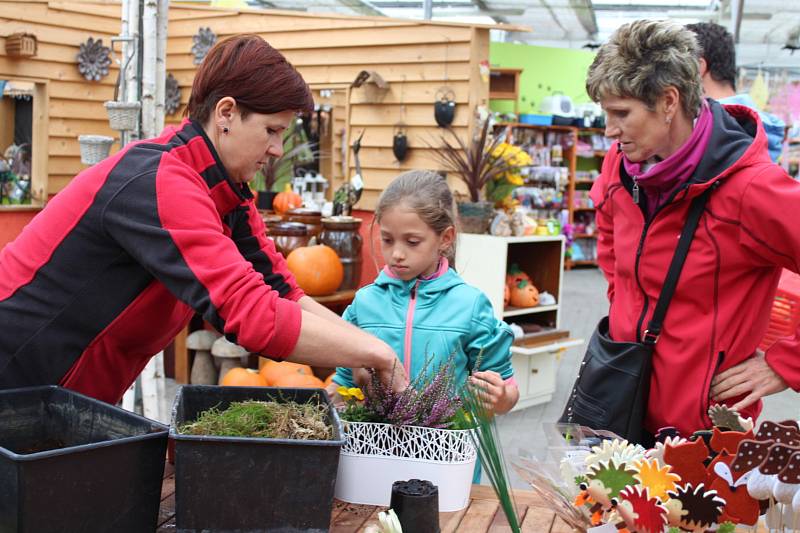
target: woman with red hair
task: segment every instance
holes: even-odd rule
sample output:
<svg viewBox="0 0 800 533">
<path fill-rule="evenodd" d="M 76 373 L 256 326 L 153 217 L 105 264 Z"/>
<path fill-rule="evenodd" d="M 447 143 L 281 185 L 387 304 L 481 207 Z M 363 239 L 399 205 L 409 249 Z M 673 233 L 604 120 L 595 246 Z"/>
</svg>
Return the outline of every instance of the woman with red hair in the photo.
<svg viewBox="0 0 800 533">
<path fill-rule="evenodd" d="M 163 349 L 196 313 L 249 352 L 273 358 L 324 366 L 372 367 L 399 389 L 406 385 L 403 369 L 393 369 L 396 356 L 387 344 L 348 324 L 304 294 L 266 233 L 247 183 L 266 160 L 283 154 L 283 135 L 296 113 L 313 109 L 313 99 L 306 82 L 282 54 L 256 35 L 241 35 L 217 43 L 196 72 L 187 110 L 188 116 L 178 127 L 167 127 L 159 137 L 133 143 L 111 157 L 77 175 L 0 254 L 0 320 L 6 332 L 0 336 L 0 389 L 56 383 L 108 402 L 117 402 L 153 354 Z"/>
</svg>

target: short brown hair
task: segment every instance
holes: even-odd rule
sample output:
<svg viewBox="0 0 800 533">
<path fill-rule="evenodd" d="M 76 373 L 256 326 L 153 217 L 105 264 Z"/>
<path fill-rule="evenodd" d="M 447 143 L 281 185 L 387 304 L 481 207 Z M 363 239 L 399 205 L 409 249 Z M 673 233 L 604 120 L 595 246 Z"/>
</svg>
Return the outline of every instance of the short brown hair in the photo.
<svg viewBox="0 0 800 533">
<path fill-rule="evenodd" d="M 682 108 L 690 119 L 698 115 L 702 99 L 702 84 L 699 74 L 699 47 L 694 34 L 683 26 L 668 21 L 639 20 L 621 26 L 599 50 L 588 71 L 586 85 L 587 93 L 596 103 L 607 95 L 635 98 L 642 101 L 651 109 L 667 87 L 672 86 L 678 89 Z"/>
<path fill-rule="evenodd" d="M 272 114 L 288 110 L 303 112 L 313 111 L 314 105 L 310 90 L 302 77 L 283 55 L 258 35 L 246 34 L 229 37 L 214 45 L 197 70 L 186 112 L 194 120 L 205 124 L 219 100 L 227 96 L 234 98 L 244 118 L 249 112 Z"/>
</svg>

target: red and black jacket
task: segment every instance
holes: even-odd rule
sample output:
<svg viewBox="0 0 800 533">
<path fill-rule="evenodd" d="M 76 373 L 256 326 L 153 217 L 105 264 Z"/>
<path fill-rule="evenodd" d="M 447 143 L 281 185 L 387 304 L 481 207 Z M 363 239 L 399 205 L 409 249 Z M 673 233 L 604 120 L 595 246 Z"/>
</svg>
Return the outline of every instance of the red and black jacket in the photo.
<svg viewBox="0 0 800 533">
<path fill-rule="evenodd" d="M 195 311 L 232 341 L 251 351 L 279 359 L 292 352 L 300 332 L 301 310 L 297 301 L 303 294 L 267 235 L 248 186 L 232 182 L 199 124 L 186 120 L 178 127 L 169 127 L 157 138 L 138 142 L 79 174 L 0 253 L 0 388 L 56 383 L 108 402 L 117 402 L 153 354 L 163 349 L 187 323 Z"/>
</svg>

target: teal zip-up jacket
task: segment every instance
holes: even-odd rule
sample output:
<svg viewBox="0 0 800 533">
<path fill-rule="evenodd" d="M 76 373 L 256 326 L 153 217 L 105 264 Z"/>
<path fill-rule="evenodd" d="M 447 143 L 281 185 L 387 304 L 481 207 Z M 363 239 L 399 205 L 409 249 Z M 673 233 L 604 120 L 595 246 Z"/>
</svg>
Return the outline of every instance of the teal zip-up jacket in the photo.
<svg viewBox="0 0 800 533">
<path fill-rule="evenodd" d="M 508 325 L 496 318 L 488 298 L 478 289 L 467 284 L 443 259 L 438 272 L 430 279 L 416 278 L 407 282 L 395 277 L 385 268 L 373 283 L 364 287 L 358 291 L 353 302 L 344 312 L 344 319 L 381 339 L 391 346 L 402 362 L 410 379 L 414 379 L 426 366 L 426 359 L 430 358 L 429 370 L 437 368 L 446 362 L 450 354 L 454 352 L 457 383 L 463 383 L 474 366 L 479 353 L 484 350 L 479 371 L 496 371 L 505 381 L 513 377 L 510 352 L 513 334 Z M 350 368 L 337 368 L 333 381 L 340 385 L 350 387 L 355 386 Z"/>
</svg>

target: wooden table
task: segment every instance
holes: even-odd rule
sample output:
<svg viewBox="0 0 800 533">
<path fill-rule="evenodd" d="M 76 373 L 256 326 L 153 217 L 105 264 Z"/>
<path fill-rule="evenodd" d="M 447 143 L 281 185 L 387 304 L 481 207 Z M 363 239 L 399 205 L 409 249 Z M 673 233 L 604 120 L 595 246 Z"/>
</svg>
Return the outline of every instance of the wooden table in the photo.
<svg viewBox="0 0 800 533">
<path fill-rule="evenodd" d="M 440 513 L 441 533 L 506 533 L 511 531 L 491 486 L 473 485 L 470 502 L 467 508 L 457 512 Z M 531 491 L 518 490 L 515 494 L 519 513 L 522 517 L 522 532 L 527 533 L 572 533 L 571 529 L 563 522 L 555 517 L 554 512 L 546 508 L 541 500 Z M 357 505 L 336 501 L 332 512 L 330 533 L 354 533 L 361 532 L 369 525 L 377 524 L 378 513 L 386 508 L 367 505 Z M 163 483 L 157 533 L 167 533 L 175 530 L 175 488 L 174 467 L 167 462 Z"/>
</svg>

